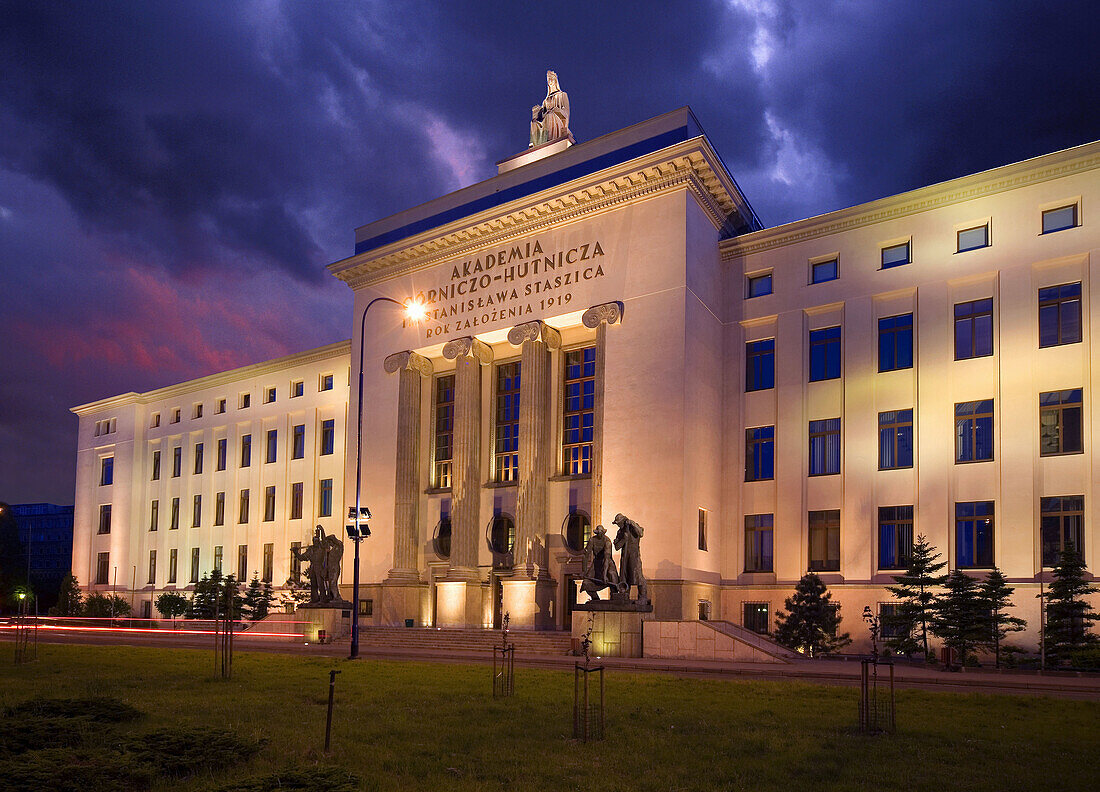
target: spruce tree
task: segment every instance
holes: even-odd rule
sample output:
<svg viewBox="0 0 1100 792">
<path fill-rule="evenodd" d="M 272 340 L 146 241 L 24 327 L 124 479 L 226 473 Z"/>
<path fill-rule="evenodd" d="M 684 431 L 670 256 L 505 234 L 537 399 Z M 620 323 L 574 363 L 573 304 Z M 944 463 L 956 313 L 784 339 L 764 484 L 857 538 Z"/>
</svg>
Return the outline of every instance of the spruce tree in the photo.
<svg viewBox="0 0 1100 792">
<path fill-rule="evenodd" d="M 886 588 L 899 602 L 894 615 L 888 620 L 888 626 L 892 627 L 898 636 L 889 640 L 887 644 L 900 653 L 908 655 L 922 648 L 926 658 L 930 656 L 928 641 L 929 624 L 935 611 L 937 596 L 931 589 L 944 585 L 946 577 L 938 574 L 947 564 L 939 560 L 941 556 L 923 535 L 918 535 L 911 552 L 909 562 L 905 574 L 893 577 L 897 585 Z"/>
<path fill-rule="evenodd" d="M 273 587 L 270 582 L 261 582 L 255 574 L 247 588 L 243 601 L 241 612 L 244 618 L 253 621 L 260 621 L 268 615 L 274 595 Z"/>
<path fill-rule="evenodd" d="M 1026 627 L 1026 621 L 1020 618 L 1008 615 L 1004 612 L 1009 608 L 1015 607 L 1010 598 L 1015 588 L 1008 586 L 1006 576 L 995 566 L 980 586 L 979 595 L 983 602 L 987 620 L 986 645 L 991 646 L 995 657 L 995 667 L 1000 668 L 1002 642 L 1009 633 L 1023 631 Z"/>
<path fill-rule="evenodd" d="M 987 640 L 988 619 L 985 608 L 985 601 L 981 598 L 978 580 L 956 569 L 945 581 L 946 592 L 939 598 L 929 625 L 933 633 L 942 639 L 945 646 L 955 650 L 958 654 L 960 664 L 965 665 L 969 655 Z"/>
<path fill-rule="evenodd" d="M 1056 663 L 1065 662 L 1073 651 L 1096 644 L 1099 639 L 1090 629 L 1090 623 L 1100 619 L 1100 615 L 1093 611 L 1087 599 L 1090 594 L 1100 592 L 1100 587 L 1090 584 L 1085 578 L 1086 568 L 1081 554 L 1071 546 L 1063 550 L 1058 563 L 1053 570 L 1053 578 L 1046 596 L 1046 625 L 1044 635 L 1046 656 Z"/>
<path fill-rule="evenodd" d="M 839 613 L 840 606 L 831 601 L 832 596 L 818 575 L 808 571 L 798 582 L 793 596 L 785 600 L 786 613 L 779 611 L 776 615 L 776 640 L 783 645 L 812 657 L 839 649 L 851 643 L 848 633 L 839 633 L 839 625 L 842 619 Z"/>
<path fill-rule="evenodd" d="M 58 616 L 79 616 L 83 609 L 83 597 L 80 591 L 77 579 L 71 573 L 63 579 L 60 587 L 58 600 L 54 610 Z"/>
</svg>

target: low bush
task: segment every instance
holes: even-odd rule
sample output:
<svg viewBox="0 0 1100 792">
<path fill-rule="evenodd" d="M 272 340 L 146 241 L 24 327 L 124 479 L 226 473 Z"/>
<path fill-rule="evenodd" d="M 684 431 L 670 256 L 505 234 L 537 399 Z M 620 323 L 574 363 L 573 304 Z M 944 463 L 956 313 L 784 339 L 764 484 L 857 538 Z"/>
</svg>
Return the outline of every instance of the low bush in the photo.
<svg viewBox="0 0 1100 792">
<path fill-rule="evenodd" d="M 136 760 L 152 766 L 162 773 L 178 776 L 188 775 L 199 770 L 223 767 L 247 760 L 257 751 L 262 743 L 240 738 L 230 731 L 204 727 L 171 727 L 133 736 L 128 742 L 127 750 Z"/>
<path fill-rule="evenodd" d="M 125 756 L 119 753 L 85 750 L 48 749 L 27 752 L 17 757 L 0 761 L 0 792 L 25 792 L 29 790 L 48 790 L 52 792 L 116 792 L 121 789 L 147 788 L 156 776 L 148 766 L 135 765 Z"/>
<path fill-rule="evenodd" d="M 361 783 L 357 776 L 344 769 L 336 767 L 312 767 L 308 768 L 289 768 L 267 775 L 251 777 L 219 788 L 218 792 L 292 792 L 308 790 L 312 792 L 359 792 Z"/>
<path fill-rule="evenodd" d="M 102 697 L 91 698 L 41 699 L 32 699 L 7 708 L 5 713 L 8 718 L 49 718 L 82 719 L 97 723 L 121 723 L 135 720 L 144 715 L 141 711 L 117 699 Z"/>
</svg>

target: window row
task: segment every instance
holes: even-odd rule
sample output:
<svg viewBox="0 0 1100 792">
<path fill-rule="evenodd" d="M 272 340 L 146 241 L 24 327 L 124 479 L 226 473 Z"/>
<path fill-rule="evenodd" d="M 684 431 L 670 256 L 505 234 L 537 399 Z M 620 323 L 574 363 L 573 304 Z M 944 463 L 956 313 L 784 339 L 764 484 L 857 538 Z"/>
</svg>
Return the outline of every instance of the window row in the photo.
<svg viewBox="0 0 1100 792">
<path fill-rule="evenodd" d="M 1076 202 L 1041 211 L 1040 216 L 1041 234 L 1047 234 L 1079 226 L 1078 206 Z M 956 253 L 963 253 L 991 246 L 990 225 L 988 221 L 956 230 Z M 889 269 L 912 263 L 912 239 L 884 244 L 880 249 L 880 269 Z M 816 284 L 839 279 L 839 259 L 834 256 L 809 260 L 809 284 Z M 746 299 L 772 294 L 773 271 L 746 274 Z"/>
<path fill-rule="evenodd" d="M 331 517 L 333 507 L 333 478 L 318 481 L 317 517 Z M 290 485 L 288 508 L 288 519 L 302 519 L 303 513 L 304 482 L 295 482 Z M 240 489 L 237 503 L 238 524 L 244 524 L 250 522 L 251 489 Z M 276 501 L 276 486 L 272 485 L 264 488 L 263 522 L 275 521 Z M 226 492 L 215 492 L 213 526 L 225 525 Z M 202 526 L 203 498 L 201 494 L 194 494 L 192 498 L 191 527 L 197 528 Z M 180 497 L 173 497 L 170 501 L 168 524 L 170 530 L 178 529 L 180 524 Z M 149 531 L 158 531 L 160 526 L 160 499 L 150 501 Z M 109 533 L 109 515 L 108 511 L 108 530 L 102 530 L 102 515 L 100 533 Z"/>
<path fill-rule="evenodd" d="M 262 567 L 255 572 L 263 582 L 269 583 L 273 582 L 274 543 L 264 543 L 263 548 Z M 246 581 L 250 578 L 248 544 L 238 545 L 238 553 L 236 575 L 238 581 Z M 178 575 L 178 549 L 169 549 L 166 584 L 176 584 Z M 190 563 L 190 583 L 199 583 L 201 554 L 199 547 L 191 548 Z M 158 551 L 154 549 L 149 551 L 148 569 L 146 584 L 151 585 L 157 584 L 158 574 Z M 106 571 L 109 567 L 109 553 L 98 553 L 96 584 L 106 583 Z M 223 572 L 223 546 L 218 545 L 213 548 L 213 570 Z"/>
<path fill-rule="evenodd" d="M 291 459 L 301 459 L 305 457 L 306 428 L 304 424 L 299 424 L 292 427 L 288 449 Z M 334 418 L 322 421 L 319 442 L 319 455 L 324 456 L 334 454 L 335 424 Z M 265 437 L 264 463 L 277 463 L 279 445 L 277 429 L 267 430 Z M 252 434 L 242 434 L 239 443 L 241 468 L 250 467 L 252 460 Z M 227 469 L 228 442 L 226 438 L 217 440 L 215 464 L 215 471 L 223 471 Z M 204 442 L 194 443 L 192 458 L 193 462 L 192 472 L 196 475 L 202 474 L 204 469 Z M 183 467 L 183 450 L 181 446 L 175 446 L 172 450 L 171 478 L 180 477 Z M 151 468 L 151 480 L 159 480 L 161 475 L 161 451 L 157 449 L 152 452 Z"/>
<path fill-rule="evenodd" d="M 1080 282 L 1038 289 L 1039 347 L 1044 348 L 1082 342 L 1082 291 Z M 954 359 L 960 360 L 991 356 L 994 350 L 993 298 L 986 298 L 954 304 Z M 878 319 L 878 372 L 884 372 L 912 368 L 914 364 L 914 314 L 907 313 Z M 812 382 L 839 378 L 842 373 L 841 326 L 809 330 L 809 361 L 808 380 Z M 746 342 L 745 390 L 749 392 L 773 388 L 775 380 L 775 338 Z"/>
<path fill-rule="evenodd" d="M 297 398 L 304 396 L 304 380 L 292 380 L 289 386 L 289 398 Z M 320 374 L 318 385 L 318 392 L 333 390 L 333 373 Z M 273 403 L 277 400 L 278 388 L 274 386 L 266 386 L 262 392 L 264 404 Z M 248 409 L 251 405 L 251 392 L 243 391 L 238 394 L 237 401 L 237 409 Z M 214 414 L 223 414 L 227 412 L 227 398 L 221 397 L 214 400 Z M 204 415 L 204 403 L 197 402 L 192 405 L 191 414 L 191 419 L 201 419 Z M 182 411 L 180 407 L 175 407 L 169 413 L 169 423 L 180 423 Z M 159 412 L 151 413 L 150 422 L 150 427 L 155 428 L 161 426 L 161 416 Z"/>
</svg>

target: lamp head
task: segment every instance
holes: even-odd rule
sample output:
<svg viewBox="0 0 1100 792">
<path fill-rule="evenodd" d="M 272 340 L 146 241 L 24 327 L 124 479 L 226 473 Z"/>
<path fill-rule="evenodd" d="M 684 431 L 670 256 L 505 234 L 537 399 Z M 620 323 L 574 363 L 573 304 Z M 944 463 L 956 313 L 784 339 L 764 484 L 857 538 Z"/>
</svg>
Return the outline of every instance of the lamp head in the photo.
<svg viewBox="0 0 1100 792">
<path fill-rule="evenodd" d="M 407 320 L 415 323 L 424 320 L 427 316 L 427 312 L 426 307 L 423 302 L 416 298 L 410 298 L 404 302 L 405 313 Z"/>
</svg>

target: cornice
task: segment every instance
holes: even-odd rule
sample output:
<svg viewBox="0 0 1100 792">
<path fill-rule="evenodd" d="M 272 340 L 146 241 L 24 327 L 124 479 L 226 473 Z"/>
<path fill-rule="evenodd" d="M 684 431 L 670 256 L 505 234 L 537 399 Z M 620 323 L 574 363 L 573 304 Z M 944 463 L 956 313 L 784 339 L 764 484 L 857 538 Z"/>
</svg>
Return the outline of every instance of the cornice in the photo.
<svg viewBox="0 0 1100 792">
<path fill-rule="evenodd" d="M 698 137 L 632 162 L 626 167 L 618 166 L 520 200 L 376 250 L 367 252 L 329 265 L 330 272 L 356 289 L 464 256 L 480 249 L 503 245 L 516 238 L 528 236 L 574 221 L 580 217 L 609 210 L 625 203 L 676 189 L 685 189 L 693 195 L 716 229 L 724 229 L 731 215 L 746 209 L 735 201 L 737 190 L 706 140 Z"/>
<path fill-rule="evenodd" d="M 738 236 L 720 242 L 720 255 L 724 261 L 847 231 L 852 229 L 923 212 L 1100 168 L 1100 141 L 989 170 L 825 214 Z"/>
</svg>

